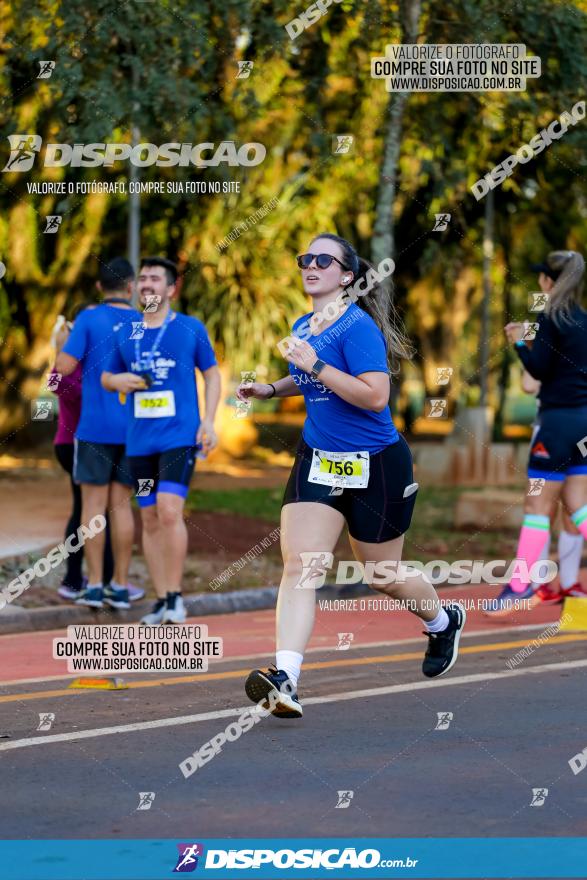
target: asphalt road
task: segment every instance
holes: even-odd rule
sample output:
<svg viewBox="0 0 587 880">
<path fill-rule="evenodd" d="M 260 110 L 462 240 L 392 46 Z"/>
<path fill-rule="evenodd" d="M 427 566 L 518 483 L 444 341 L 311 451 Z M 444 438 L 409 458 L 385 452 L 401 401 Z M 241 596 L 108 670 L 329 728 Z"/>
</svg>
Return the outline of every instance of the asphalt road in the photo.
<svg viewBox="0 0 587 880">
<path fill-rule="evenodd" d="M 186 779 L 178 764 L 228 726 L 248 705 L 242 683 L 249 669 L 262 663 L 257 650 L 251 657 L 236 656 L 214 663 L 205 675 L 124 676 L 131 688 L 118 691 L 70 691 L 65 676 L 45 679 L 27 665 L 26 643 L 45 634 L 3 637 L 0 647 L 10 644 L 11 682 L 0 689 L 0 774 L 11 805 L 0 817 L 0 838 L 189 838 L 197 830 L 198 837 L 347 836 L 357 837 L 528 836 L 583 836 L 587 834 L 587 771 L 575 775 L 567 762 L 587 746 L 586 633 L 562 633 L 541 645 L 513 670 L 505 662 L 538 634 L 542 626 L 527 618 L 517 626 L 475 627 L 462 639 L 460 660 L 447 676 L 433 682 L 421 677 L 420 666 L 425 640 L 410 633 L 402 639 L 352 645 L 349 651 L 334 651 L 318 644 L 309 655 L 300 690 L 305 717 L 297 722 L 265 717 Z M 260 615 L 233 615 L 244 631 L 254 631 Z M 38 731 L 39 713 L 55 714 L 50 731 Z M 137 810 L 140 792 L 155 793 L 150 809 Z M 533 789 L 549 789 L 542 805 L 532 806 Z M 437 729 L 438 713 L 453 713 L 447 729 Z M 348 807 L 339 806 L 339 792 L 353 792 Z M 215 619 L 206 618 L 212 634 Z"/>
</svg>

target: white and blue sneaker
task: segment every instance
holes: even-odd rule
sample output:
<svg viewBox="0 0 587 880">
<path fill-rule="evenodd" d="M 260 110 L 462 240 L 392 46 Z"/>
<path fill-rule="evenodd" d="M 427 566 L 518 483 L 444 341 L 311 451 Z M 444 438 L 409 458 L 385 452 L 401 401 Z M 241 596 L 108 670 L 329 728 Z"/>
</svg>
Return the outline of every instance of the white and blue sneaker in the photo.
<svg viewBox="0 0 587 880">
<path fill-rule="evenodd" d="M 104 602 L 111 607 L 115 609 L 130 609 L 129 594 L 128 589 L 124 587 L 114 586 L 112 584 L 104 588 Z"/>
<path fill-rule="evenodd" d="M 130 583 L 126 584 L 128 592 L 129 600 L 132 603 L 144 598 L 145 594 L 145 590 L 142 588 Z"/>
<path fill-rule="evenodd" d="M 181 593 L 177 592 L 172 593 L 168 592 L 166 599 L 166 607 L 163 616 L 163 623 L 173 623 L 180 624 L 186 622 L 187 614 Z"/>
<path fill-rule="evenodd" d="M 150 612 L 141 618 L 140 623 L 145 625 L 154 626 L 161 624 L 163 622 L 163 618 L 166 608 L 166 599 L 162 598 L 158 598 L 154 604 Z"/>
<path fill-rule="evenodd" d="M 250 700 L 268 710 L 275 716 L 281 718 L 302 718 L 303 712 L 294 685 L 284 670 L 279 670 L 272 664 L 266 672 L 258 669 L 251 672 L 245 681 L 245 691 Z"/>
<path fill-rule="evenodd" d="M 93 586 L 91 587 L 87 587 L 75 601 L 75 605 L 81 605 L 93 608 L 99 609 L 103 607 L 103 597 L 104 591 L 102 586 Z"/>
</svg>

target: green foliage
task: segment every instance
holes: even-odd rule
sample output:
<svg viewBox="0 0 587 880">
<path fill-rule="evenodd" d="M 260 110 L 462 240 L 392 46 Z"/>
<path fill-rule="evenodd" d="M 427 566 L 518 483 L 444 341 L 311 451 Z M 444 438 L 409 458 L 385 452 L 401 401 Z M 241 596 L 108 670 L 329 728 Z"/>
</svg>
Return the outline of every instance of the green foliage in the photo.
<svg viewBox="0 0 587 880">
<path fill-rule="evenodd" d="M 227 0 L 222 4 L 176 0 L 170 2 L 51 0 L 0 2 L 4 52 L 0 64 L 2 150 L 5 134 L 28 131 L 68 143 L 130 139 L 135 124 L 144 142 L 259 141 L 267 146 L 267 159 L 256 168 L 141 169 L 141 180 L 239 180 L 241 194 L 142 196 L 142 252 L 164 252 L 179 262 L 185 276 L 181 294 L 181 307 L 207 321 L 219 350 L 235 372 L 266 362 L 275 375 L 286 369 L 274 345 L 307 307 L 293 258 L 317 232 L 330 229 L 351 238 L 366 256 L 370 250 L 389 96 L 382 81 L 370 78 L 370 59 L 399 38 L 398 3 L 351 0 L 330 7 L 324 17 L 292 42 L 283 26 L 306 6 L 279 0 Z M 394 209 L 396 249 L 396 301 L 419 348 L 418 367 L 424 371 L 441 362 L 455 367 L 454 393 L 477 379 L 484 204 L 473 198 L 469 186 L 585 94 L 587 81 L 587 21 L 585 1 L 534 0 L 507 5 L 495 0 L 439 0 L 423 5 L 421 40 L 428 42 L 521 42 L 542 59 L 542 77 L 529 80 L 525 93 L 411 94 L 404 114 L 398 190 Z M 39 169 L 27 174 L 2 175 L 3 218 L 0 227 L 0 257 L 9 267 L 2 285 L 11 302 L 14 330 L 4 362 L 19 387 L 30 372 L 42 369 L 43 358 L 28 351 L 40 346 L 57 311 L 92 292 L 98 261 L 126 251 L 126 201 L 113 195 L 100 200 L 28 196 L 25 182 L 42 179 Z M 587 122 L 582 122 L 496 189 L 496 250 L 493 278 L 491 357 L 494 391 L 503 350 L 502 327 L 506 319 L 525 317 L 527 294 L 534 284 L 526 266 L 549 248 L 585 245 L 587 216 L 584 182 Z M 223 250 L 216 247 L 236 226 L 276 197 L 278 205 Z M 111 169 L 67 169 L 67 179 L 125 179 L 129 168 L 120 163 Z M 65 214 L 58 242 L 42 236 L 42 217 L 49 212 Z M 354 134 L 354 153 L 336 156 L 330 151 L 333 134 Z M 445 211 L 454 217 L 446 233 L 431 233 L 435 213 Z M 58 62 L 51 80 L 36 80 L 39 59 Z M 238 60 L 255 62 L 249 79 L 236 79 Z M 43 179 L 64 179 L 64 169 L 53 169 Z"/>
</svg>

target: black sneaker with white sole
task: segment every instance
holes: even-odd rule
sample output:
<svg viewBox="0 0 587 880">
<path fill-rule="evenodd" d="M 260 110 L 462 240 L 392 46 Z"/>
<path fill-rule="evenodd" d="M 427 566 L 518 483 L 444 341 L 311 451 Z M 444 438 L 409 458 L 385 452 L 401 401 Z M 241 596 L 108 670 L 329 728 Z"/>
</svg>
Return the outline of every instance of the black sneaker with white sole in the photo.
<svg viewBox="0 0 587 880">
<path fill-rule="evenodd" d="M 274 666 L 270 666 L 266 672 L 261 670 L 253 670 L 249 675 L 245 683 L 245 691 L 250 700 L 268 710 L 277 717 L 284 718 L 301 718 L 303 714 L 302 707 L 300 703 L 292 681 L 288 677 L 286 672 L 278 669 Z"/>
<path fill-rule="evenodd" d="M 463 607 L 458 603 L 454 603 L 445 609 L 449 619 L 449 625 L 444 631 L 433 633 L 425 632 L 429 639 L 428 647 L 423 662 L 422 671 L 425 676 L 431 678 L 446 674 L 452 667 L 457 660 L 460 635 L 466 620 L 466 613 Z"/>
</svg>

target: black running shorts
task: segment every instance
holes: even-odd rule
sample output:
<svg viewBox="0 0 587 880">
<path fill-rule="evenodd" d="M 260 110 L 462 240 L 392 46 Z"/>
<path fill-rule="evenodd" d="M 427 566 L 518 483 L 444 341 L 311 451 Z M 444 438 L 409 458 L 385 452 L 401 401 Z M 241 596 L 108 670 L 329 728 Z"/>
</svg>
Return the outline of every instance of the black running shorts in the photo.
<svg viewBox="0 0 587 880">
<path fill-rule="evenodd" d="M 533 478 L 541 478 L 551 481 L 563 482 L 567 475 L 587 474 L 587 408 L 583 407 L 542 409 L 538 417 L 538 423 L 532 438 L 528 466 L 528 477 Z"/>
<path fill-rule="evenodd" d="M 341 512 L 347 523 L 350 535 L 356 540 L 368 543 L 382 543 L 398 537 L 406 532 L 410 524 L 417 494 L 417 490 L 404 497 L 404 491 L 413 484 L 413 468 L 411 452 L 404 438 L 400 435 L 398 441 L 388 446 L 378 453 L 371 455 L 369 481 L 366 488 L 344 488 L 340 494 L 333 493 L 330 486 L 308 482 L 313 450 L 301 438 L 296 455 L 296 459 L 285 490 L 283 505 L 301 502 L 314 502 L 327 505 Z"/>
<path fill-rule="evenodd" d="M 177 448 L 160 453 L 142 456 L 129 456 L 130 469 L 134 479 L 136 496 L 139 507 L 146 507 L 156 504 L 157 492 L 164 492 L 177 495 L 184 498 L 187 496 L 195 465 L 196 453 L 196 446 Z"/>
<path fill-rule="evenodd" d="M 78 484 L 107 485 L 115 481 L 129 487 L 133 484 L 128 459 L 125 454 L 125 444 L 111 444 L 90 442 L 76 439 L 74 445 L 73 479 Z"/>
</svg>

